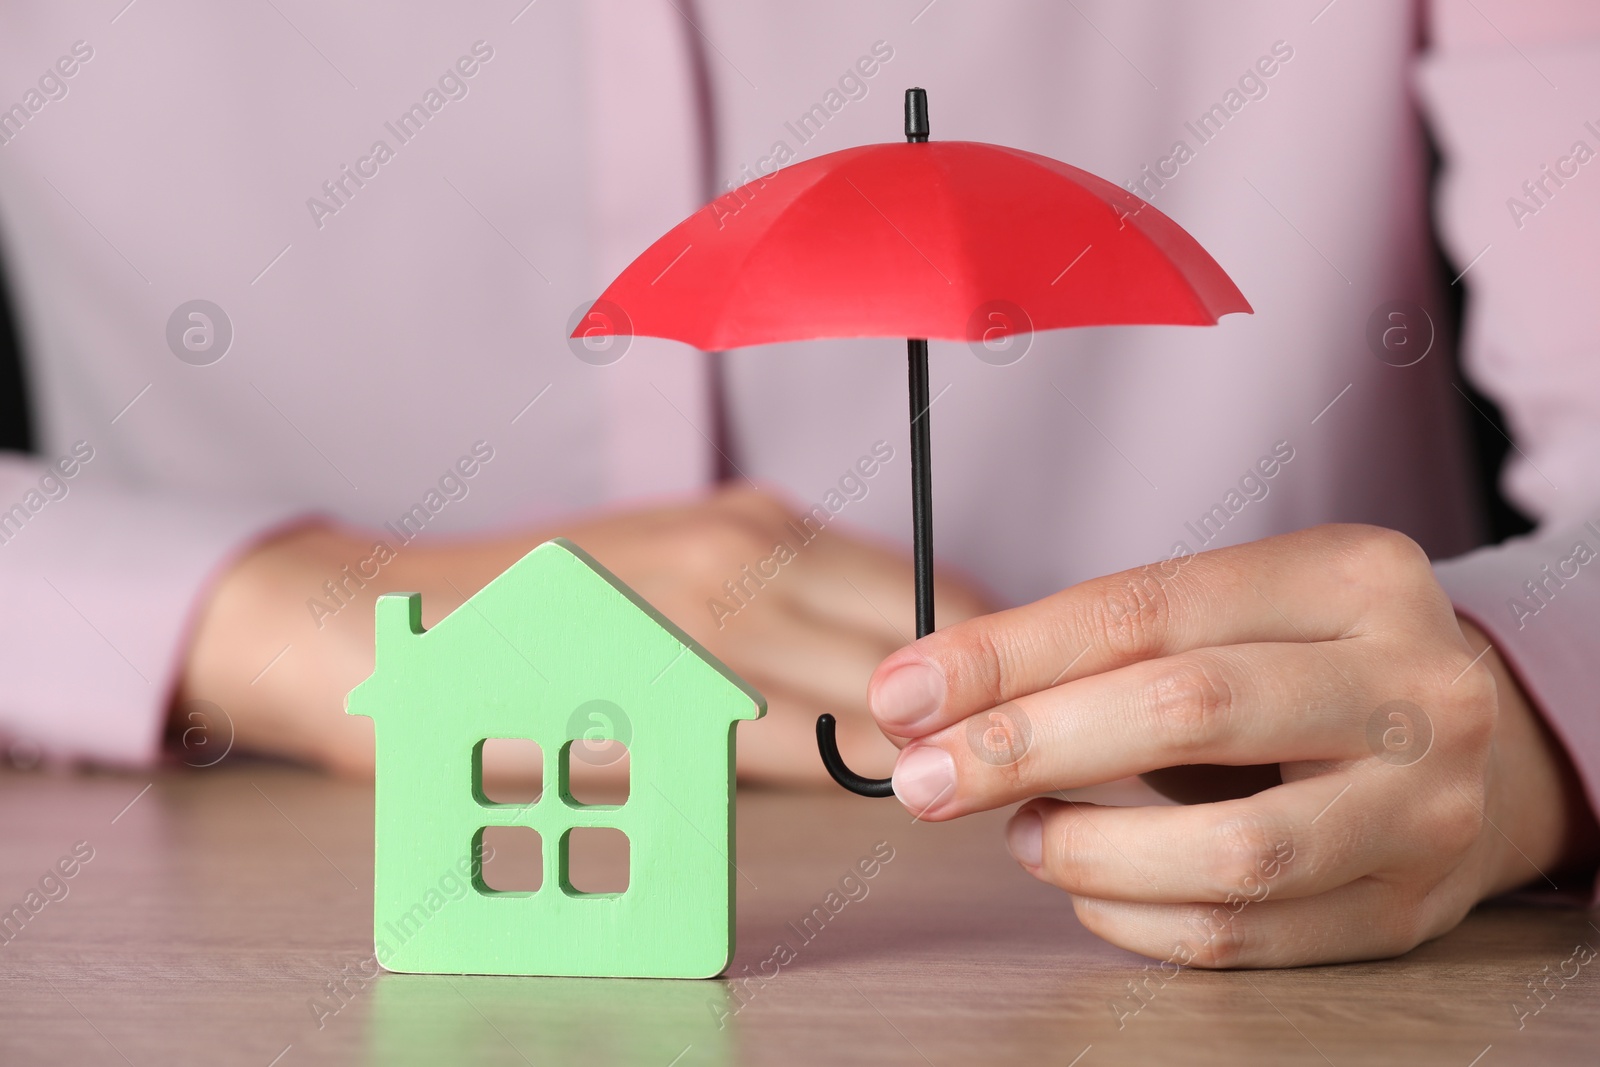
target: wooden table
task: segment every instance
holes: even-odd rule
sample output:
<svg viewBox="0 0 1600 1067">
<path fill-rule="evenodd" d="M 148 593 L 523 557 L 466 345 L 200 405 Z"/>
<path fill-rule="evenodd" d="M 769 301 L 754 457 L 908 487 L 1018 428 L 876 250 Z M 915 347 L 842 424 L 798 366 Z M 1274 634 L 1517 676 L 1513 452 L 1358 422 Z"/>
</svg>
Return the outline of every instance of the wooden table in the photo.
<svg viewBox="0 0 1600 1067">
<path fill-rule="evenodd" d="M 1397 961 L 1277 972 L 1185 973 L 1147 984 L 1143 1009 L 1119 1020 L 1111 1004 L 1136 1005 L 1126 983 L 1148 977 L 1147 961 L 1102 943 L 1078 926 L 1063 895 L 1024 876 L 1005 855 L 999 814 L 939 826 L 914 823 L 898 804 L 828 794 L 742 792 L 739 803 L 739 950 L 724 981 L 647 981 L 360 975 L 370 965 L 372 818 L 370 788 L 272 764 L 234 761 L 213 769 L 139 777 L 0 772 L 0 910 L 20 904 L 80 841 L 94 853 L 69 879 L 51 878 L 49 899 L 0 945 L 0 1064 L 304 1064 L 317 1063 L 671 1065 L 829 1063 L 916 1064 L 1403 1064 L 1409 1067 L 1598 1062 L 1600 959 L 1588 964 L 1519 1029 L 1512 1004 L 1534 1007 L 1528 983 L 1560 968 L 1579 943 L 1600 946 L 1587 913 L 1502 906 L 1483 909 L 1452 934 Z M 872 880 L 848 885 L 854 898 L 801 936 L 796 930 L 875 846 L 894 852 Z"/>
</svg>

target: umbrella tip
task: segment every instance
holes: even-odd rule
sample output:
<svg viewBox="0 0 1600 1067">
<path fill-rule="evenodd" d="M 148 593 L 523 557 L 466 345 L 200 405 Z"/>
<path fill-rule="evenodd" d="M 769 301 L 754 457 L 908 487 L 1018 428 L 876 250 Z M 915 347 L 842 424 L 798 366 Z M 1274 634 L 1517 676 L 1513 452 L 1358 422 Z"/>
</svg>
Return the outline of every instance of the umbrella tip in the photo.
<svg viewBox="0 0 1600 1067">
<path fill-rule="evenodd" d="M 905 134 L 908 142 L 919 143 L 928 141 L 930 132 L 927 98 L 926 91 L 918 86 L 905 90 Z"/>
</svg>

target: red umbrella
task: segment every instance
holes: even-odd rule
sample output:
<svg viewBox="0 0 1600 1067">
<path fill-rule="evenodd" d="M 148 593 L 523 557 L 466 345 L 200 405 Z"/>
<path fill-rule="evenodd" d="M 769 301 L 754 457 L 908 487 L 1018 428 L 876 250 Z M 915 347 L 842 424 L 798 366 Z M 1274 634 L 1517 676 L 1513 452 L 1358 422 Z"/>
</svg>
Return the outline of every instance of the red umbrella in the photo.
<svg viewBox="0 0 1600 1067">
<path fill-rule="evenodd" d="M 714 200 L 656 241 L 618 276 L 579 322 L 572 337 L 638 334 L 679 340 L 708 351 L 806 339 L 891 336 L 909 338 L 914 547 L 918 638 L 934 630 L 927 339 L 1002 345 L 1013 335 L 1060 327 L 1119 324 L 1214 324 L 1221 315 L 1252 309 L 1222 268 L 1177 224 L 1129 191 L 1078 168 L 1022 150 L 975 142 L 930 142 L 925 92 L 914 87 L 906 92 L 906 143 L 874 144 L 847 149 L 793 164 Z M 865 796 L 891 796 L 890 779 L 866 779 L 847 769 L 837 751 L 831 715 L 818 721 L 819 750 L 836 782 Z"/>
</svg>

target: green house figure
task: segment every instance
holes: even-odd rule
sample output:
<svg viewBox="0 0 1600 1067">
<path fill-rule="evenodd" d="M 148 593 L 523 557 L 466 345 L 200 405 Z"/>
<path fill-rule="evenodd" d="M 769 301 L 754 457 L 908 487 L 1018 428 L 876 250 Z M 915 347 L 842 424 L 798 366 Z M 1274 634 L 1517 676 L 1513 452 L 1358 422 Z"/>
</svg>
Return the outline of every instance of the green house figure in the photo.
<svg viewBox="0 0 1600 1067">
<path fill-rule="evenodd" d="M 764 715 L 765 699 L 576 546 L 559 539 L 535 548 L 429 631 L 420 626 L 420 594 L 388 594 L 377 600 L 376 669 L 348 695 L 347 712 L 374 718 L 376 741 L 375 938 L 378 962 L 391 971 L 563 976 L 710 977 L 722 972 L 732 954 L 734 914 L 734 730 L 737 721 Z M 497 804 L 484 796 L 481 760 L 486 739 L 528 739 L 540 745 L 546 789 L 533 803 Z M 603 719 L 602 733 L 629 746 L 628 798 L 619 805 L 583 805 L 571 797 L 572 743 L 593 740 Z M 619 893 L 580 893 L 567 876 L 571 832 L 591 827 L 614 828 L 629 839 L 628 885 Z M 485 883 L 477 846 L 486 827 L 527 827 L 538 834 L 542 880 L 532 892 L 495 891 Z M 598 701 L 612 711 L 603 717 L 584 713 Z"/>
</svg>

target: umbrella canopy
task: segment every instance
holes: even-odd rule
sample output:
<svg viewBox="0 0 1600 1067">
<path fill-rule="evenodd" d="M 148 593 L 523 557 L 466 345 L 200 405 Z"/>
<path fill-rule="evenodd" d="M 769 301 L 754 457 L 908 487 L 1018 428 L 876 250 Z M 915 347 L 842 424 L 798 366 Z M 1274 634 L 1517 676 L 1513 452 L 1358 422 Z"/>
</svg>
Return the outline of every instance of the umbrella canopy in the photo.
<svg viewBox="0 0 1600 1067">
<path fill-rule="evenodd" d="M 928 365 L 928 338 L 984 343 L 986 348 L 1014 334 L 1061 327 L 1121 324 L 1214 324 L 1221 315 L 1252 310 L 1230 278 L 1187 232 L 1137 196 L 1088 172 L 1034 153 L 977 142 L 929 142 L 926 94 L 915 87 L 906 93 L 906 143 L 867 144 L 794 164 L 721 196 L 657 240 L 620 274 L 580 320 L 572 337 L 643 335 L 679 340 L 708 351 L 806 339 L 885 336 L 908 338 L 915 581 L 918 638 L 934 629 Z M 823 714 L 817 724 L 819 751 L 829 773 L 844 787 L 865 796 L 892 796 L 891 779 L 867 779 L 849 770 L 837 752 L 834 717 Z"/>
<path fill-rule="evenodd" d="M 1021 150 L 974 142 L 880 143 L 847 149 L 791 165 L 709 203 L 654 243 L 614 280 L 599 299 L 625 317 L 616 332 L 675 339 L 708 351 L 803 339 L 884 336 L 974 341 L 974 312 L 993 302 L 1009 302 L 1027 317 L 1021 321 L 988 323 L 1005 333 L 1075 326 L 1122 324 L 1213 324 L 1223 314 L 1252 310 L 1240 291 L 1198 242 L 1164 214 L 1117 185 L 1068 164 Z"/>
</svg>

